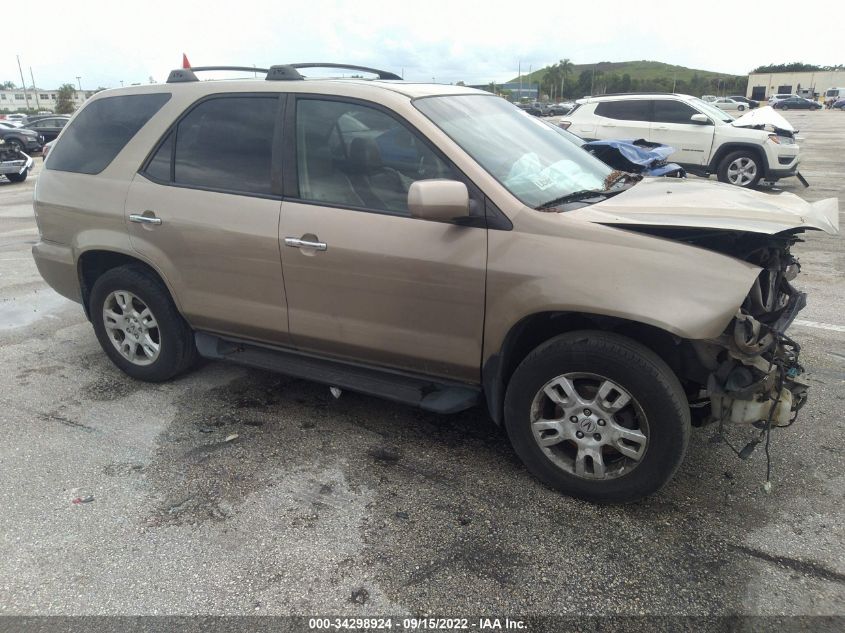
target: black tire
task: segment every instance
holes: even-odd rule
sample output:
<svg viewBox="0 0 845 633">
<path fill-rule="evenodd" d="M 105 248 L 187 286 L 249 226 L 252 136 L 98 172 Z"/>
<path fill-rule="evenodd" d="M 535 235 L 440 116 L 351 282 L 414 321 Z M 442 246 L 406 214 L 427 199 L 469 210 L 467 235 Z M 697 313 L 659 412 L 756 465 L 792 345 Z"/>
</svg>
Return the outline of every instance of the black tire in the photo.
<svg viewBox="0 0 845 633">
<path fill-rule="evenodd" d="M 556 337 L 539 346 L 526 357 L 514 372 L 507 389 L 505 403 L 505 425 L 513 447 L 530 472 L 547 485 L 568 495 L 594 502 L 633 502 L 657 491 L 669 481 L 683 460 L 690 435 L 690 410 L 683 390 L 677 378 L 665 362 L 651 350 L 632 340 L 615 334 L 597 331 L 578 331 Z M 640 460 L 632 470 L 611 479 L 585 479 L 555 464 L 535 440 L 531 425 L 531 409 L 535 397 L 548 382 L 563 374 L 580 372 L 596 374 L 613 381 L 626 390 L 639 405 L 648 422 L 648 444 Z"/>
<path fill-rule="evenodd" d="M 717 172 L 717 179 L 722 182 L 746 188 L 753 187 L 759 182 L 763 175 L 763 167 L 760 157 L 754 152 L 747 150 L 740 150 L 728 154 L 723 158 L 718 167 Z M 751 180 L 742 184 L 731 181 L 728 172 L 731 164 L 741 159 L 746 159 L 752 161 L 755 166 L 755 175 Z"/>
<path fill-rule="evenodd" d="M 738 111 L 744 111 L 746 109 L 744 105 L 740 105 L 739 107 L 738 105 Z"/>
<path fill-rule="evenodd" d="M 15 138 L 10 138 L 6 142 L 11 148 L 15 149 L 20 152 L 24 152 L 25 148 L 24 144 L 19 140 Z"/>
<path fill-rule="evenodd" d="M 789 110 L 789 106 L 787 105 L 782 105 L 781 104 L 780 109 L 785 110 L 783 111 Z"/>
<path fill-rule="evenodd" d="M 22 173 L 18 174 L 6 174 L 6 176 L 10 182 L 17 183 L 23 182 L 27 179 L 29 170 L 25 169 Z"/>
<path fill-rule="evenodd" d="M 198 357 L 192 330 L 178 311 L 167 289 L 155 275 L 142 266 L 130 264 L 106 271 L 96 281 L 91 291 L 89 303 L 89 311 L 95 332 L 102 348 L 116 366 L 133 378 L 150 382 L 160 382 L 168 380 L 188 370 L 195 364 Z M 149 365 L 138 365 L 121 355 L 107 333 L 103 312 L 106 301 L 112 293 L 121 290 L 131 292 L 150 309 L 157 323 L 157 335 L 160 350 L 156 359 Z"/>
</svg>

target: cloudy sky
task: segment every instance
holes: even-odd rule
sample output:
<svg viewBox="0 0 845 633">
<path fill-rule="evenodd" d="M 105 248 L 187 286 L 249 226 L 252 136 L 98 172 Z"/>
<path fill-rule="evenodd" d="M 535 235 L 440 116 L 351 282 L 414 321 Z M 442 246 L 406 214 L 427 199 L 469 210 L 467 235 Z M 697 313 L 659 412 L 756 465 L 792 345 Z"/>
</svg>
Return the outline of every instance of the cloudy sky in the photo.
<svg viewBox="0 0 845 633">
<path fill-rule="evenodd" d="M 28 10 L 7 12 L 6 27 L 0 57 L 0 81 L 21 82 L 15 55 L 19 54 L 28 86 L 30 66 L 39 87 L 52 88 L 66 82 L 77 84 L 78 75 L 84 89 L 165 79 L 169 70 L 180 65 L 183 51 L 194 65 L 266 65 L 299 61 L 334 61 L 379 67 L 401 73 L 409 80 L 477 83 L 500 82 L 516 75 L 520 60 L 524 73 L 568 56 L 574 63 L 647 59 L 740 75 L 761 64 L 801 61 L 823 65 L 843 63 L 840 43 L 843 11 L 819 0 L 750 2 L 711 0 L 656 3 L 600 0 L 528 2 L 488 0 L 482 2 L 455 0 L 362 0 L 348 1 L 310 0 L 259 0 L 187 2 L 180 0 L 139 2 L 75 0 L 71 2 L 47 0 Z"/>
</svg>

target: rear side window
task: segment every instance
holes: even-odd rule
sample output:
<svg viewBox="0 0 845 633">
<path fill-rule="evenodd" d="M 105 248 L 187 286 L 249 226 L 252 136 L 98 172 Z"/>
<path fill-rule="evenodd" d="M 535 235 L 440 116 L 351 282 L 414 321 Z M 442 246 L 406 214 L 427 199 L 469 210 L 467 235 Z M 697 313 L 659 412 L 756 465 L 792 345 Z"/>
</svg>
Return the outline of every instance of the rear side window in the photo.
<svg viewBox="0 0 845 633">
<path fill-rule="evenodd" d="M 50 151 L 50 162 L 45 165 L 46 169 L 89 174 L 97 174 L 104 170 L 131 139 L 170 98 L 170 93 L 152 93 L 101 98 L 91 103 L 82 110 L 65 131 L 61 141 Z"/>
<path fill-rule="evenodd" d="M 698 111 L 687 105 L 678 101 L 668 100 L 656 100 L 654 103 L 654 110 L 653 121 L 658 122 L 684 124 L 692 124 L 691 118 L 694 114 L 698 114 Z"/>
<path fill-rule="evenodd" d="M 215 98 L 201 102 L 187 113 L 179 122 L 175 130 L 169 133 L 147 165 L 144 173 L 159 182 L 239 193 L 266 195 L 271 194 L 271 166 L 274 126 L 278 117 L 278 97 L 235 96 Z"/>
<path fill-rule="evenodd" d="M 607 101 L 598 103 L 595 112 L 597 115 L 613 119 L 633 121 L 649 121 L 650 117 L 650 101 L 641 99 L 637 100 Z"/>
</svg>

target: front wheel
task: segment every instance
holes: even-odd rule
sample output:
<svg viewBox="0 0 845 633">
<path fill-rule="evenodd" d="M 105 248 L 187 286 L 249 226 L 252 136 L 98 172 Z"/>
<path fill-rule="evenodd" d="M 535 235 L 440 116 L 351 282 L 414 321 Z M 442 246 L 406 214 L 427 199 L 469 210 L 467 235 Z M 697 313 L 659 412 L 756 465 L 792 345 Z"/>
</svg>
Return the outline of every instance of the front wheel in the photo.
<svg viewBox="0 0 845 633">
<path fill-rule="evenodd" d="M 757 184 L 762 176 L 762 170 L 757 156 L 749 151 L 742 150 L 728 154 L 721 162 L 717 171 L 717 176 L 719 181 L 743 187 L 751 187 Z"/>
<path fill-rule="evenodd" d="M 779 108 L 785 111 L 789 109 L 789 106 L 787 105 L 783 105 Z"/>
<path fill-rule="evenodd" d="M 23 182 L 27 179 L 29 170 L 25 169 L 24 171 L 18 174 L 11 173 L 9 174 L 5 174 L 9 181 L 15 183 Z"/>
<path fill-rule="evenodd" d="M 662 359 L 646 347 L 619 335 L 596 331 L 580 331 L 562 335 L 548 341 L 529 354 L 514 372 L 507 389 L 505 404 L 505 425 L 514 449 L 530 471 L 544 483 L 566 494 L 595 502 L 632 502 L 655 492 L 669 481 L 683 459 L 689 438 L 690 420 L 689 406 L 678 379 Z"/>
<path fill-rule="evenodd" d="M 91 291 L 89 311 L 96 335 L 103 349 L 115 365 L 131 377 L 150 382 L 165 381 L 185 371 L 195 363 L 197 354 L 192 331 L 176 308 L 165 286 L 152 274 L 141 266 L 129 265 L 108 270 L 98 278 Z"/>
<path fill-rule="evenodd" d="M 740 105 L 739 107 L 738 105 L 738 111 L 744 111 L 746 109 L 745 106 Z"/>
</svg>

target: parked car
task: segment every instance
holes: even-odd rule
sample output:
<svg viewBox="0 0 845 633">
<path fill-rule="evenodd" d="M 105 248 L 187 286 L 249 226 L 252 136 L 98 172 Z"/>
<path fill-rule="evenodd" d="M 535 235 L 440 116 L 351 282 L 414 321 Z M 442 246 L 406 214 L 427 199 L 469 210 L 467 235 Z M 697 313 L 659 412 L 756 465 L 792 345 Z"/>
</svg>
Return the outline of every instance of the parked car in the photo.
<svg viewBox="0 0 845 633">
<path fill-rule="evenodd" d="M 809 203 L 787 192 L 775 196 L 699 180 L 646 178 L 638 181 L 613 169 L 495 95 L 461 86 L 403 83 L 391 72 L 369 70 L 390 81 L 302 79 L 296 65 L 269 68 L 266 80 L 200 82 L 190 69 L 175 70 L 166 84 L 128 87 L 97 94 L 85 101 L 50 152 L 33 195 L 39 238 L 32 251 L 39 271 L 52 288 L 83 305 L 103 350 L 116 366 L 134 379 L 160 382 L 190 370 L 199 356 L 265 368 L 449 414 L 484 403 L 494 421 L 504 425 L 516 452 L 535 476 L 561 492 L 596 501 L 630 501 L 652 493 L 669 481 L 683 459 L 693 421 L 772 427 L 791 424 L 808 395 L 797 344 L 785 334 L 806 300 L 791 282 L 800 270 L 789 249 L 806 230 L 839 231 L 836 198 Z M 378 138 L 389 133 L 418 153 L 415 162 L 381 155 Z M 715 108 L 708 129 L 729 127 Z M 346 116 L 365 126 L 340 126 Z"/>
<path fill-rule="evenodd" d="M 710 103 L 722 110 L 729 111 L 737 111 L 741 112 L 746 110 L 748 108 L 747 104 L 725 97 L 721 97 Z"/>
<path fill-rule="evenodd" d="M 845 98 L 837 100 L 833 103 L 831 107 L 835 109 L 845 110 Z"/>
<path fill-rule="evenodd" d="M 823 108 L 822 104 L 802 97 L 788 97 L 790 98 L 776 100 L 772 105 L 773 108 L 782 110 L 797 109 L 801 109 L 818 110 Z"/>
<path fill-rule="evenodd" d="M 734 96 L 729 96 L 729 98 L 737 102 L 744 103 L 748 109 L 753 109 L 758 107 L 759 103 L 756 101 L 745 97 L 740 95 Z"/>
<path fill-rule="evenodd" d="M 554 116 L 559 116 L 568 114 L 574 107 L 576 105 L 573 103 L 558 103 L 550 106 L 549 109 L 549 115 Z"/>
<path fill-rule="evenodd" d="M 22 128 L 0 126 L 0 139 L 3 139 L 9 146 L 14 147 L 23 152 L 27 153 L 40 150 L 43 144 L 43 137 L 35 131 Z"/>
<path fill-rule="evenodd" d="M 31 157 L 20 151 L 17 146 L 11 145 L 0 139 L 0 175 L 4 176 L 12 183 L 17 183 L 25 181 L 31 168 L 33 162 Z"/>
<path fill-rule="evenodd" d="M 715 101 L 718 97 L 715 95 L 702 95 L 700 99 L 706 102 L 711 102 Z"/>
<path fill-rule="evenodd" d="M 754 186 L 762 179 L 769 181 L 795 175 L 799 162 L 799 148 L 794 139 L 794 128 L 771 108 L 757 108 L 734 120 L 725 112 L 697 98 L 683 95 L 649 94 L 629 94 L 587 98 L 561 121 L 569 130 L 587 140 L 642 139 L 671 146 L 678 149 L 669 159 L 683 166 L 688 173 L 705 176 L 715 173 L 720 181 L 746 187 Z"/>
<path fill-rule="evenodd" d="M 24 114 L 16 113 L 12 113 L 10 114 L 6 114 L 4 120 L 11 122 L 17 122 L 21 124 L 21 125 L 25 124 L 28 120 L 28 116 Z"/>
<path fill-rule="evenodd" d="M 518 107 L 528 113 L 534 116 L 539 116 L 537 117 L 543 116 L 543 112 L 541 108 L 534 104 L 517 104 Z"/>
<path fill-rule="evenodd" d="M 778 93 L 771 95 L 768 99 L 768 104 L 773 105 L 778 101 L 785 99 L 796 97 L 800 97 L 798 95 L 789 93 Z"/>
<path fill-rule="evenodd" d="M 830 88 L 825 91 L 824 100 L 826 107 L 832 107 L 838 100 L 845 99 L 845 88 L 838 87 L 840 88 Z"/>
<path fill-rule="evenodd" d="M 50 141 L 55 139 L 61 132 L 64 127 L 70 119 L 69 115 L 53 117 L 40 119 L 23 126 L 23 129 L 28 129 L 36 132 L 42 136 L 45 141 Z"/>
<path fill-rule="evenodd" d="M 22 127 L 22 125 L 20 122 L 12 121 L 0 121 L 0 128 L 9 129 L 14 129 Z"/>
<path fill-rule="evenodd" d="M 56 141 L 54 140 L 44 144 L 42 148 L 42 160 L 46 160 L 51 149 Z"/>
</svg>

